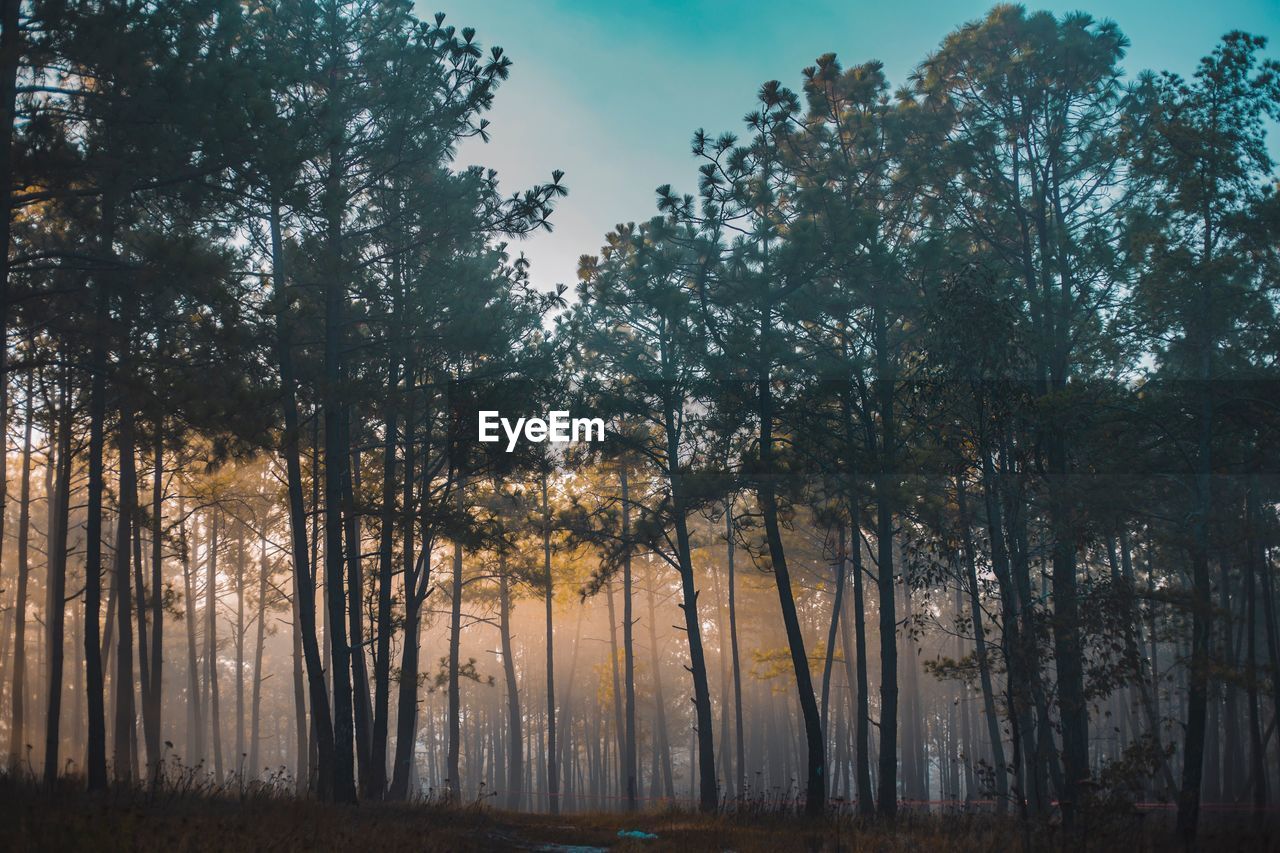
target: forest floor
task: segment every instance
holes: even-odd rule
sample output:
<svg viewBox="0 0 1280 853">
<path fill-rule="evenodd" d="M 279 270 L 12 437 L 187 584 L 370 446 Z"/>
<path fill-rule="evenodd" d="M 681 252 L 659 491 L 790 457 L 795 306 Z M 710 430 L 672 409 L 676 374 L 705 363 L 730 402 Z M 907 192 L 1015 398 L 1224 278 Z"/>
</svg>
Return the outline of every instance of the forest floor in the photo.
<svg viewBox="0 0 1280 853">
<path fill-rule="evenodd" d="M 148 795 L 129 789 L 93 797 L 68 784 L 54 792 L 0 778 L 0 851 L 12 850 L 245 851 L 345 850 L 350 851 L 541 851 L 545 853 L 591 853 L 595 851 L 735 851 L 749 853 L 766 851 L 959 853 L 963 851 L 1013 853 L 1030 841 L 1029 850 L 1121 850 L 1130 852 L 1178 850 L 1170 820 L 1126 820 L 1095 827 L 1088 835 L 1070 841 L 1050 826 L 1025 839 L 1017 823 L 984 815 L 907 815 L 891 827 L 842 819 L 808 820 L 791 815 L 698 815 L 675 810 L 634 814 L 592 813 L 556 816 L 515 813 L 483 807 L 450 808 L 427 804 L 370 804 L 343 806 L 271 795 L 211 796 L 189 792 Z M 1280 835 L 1252 829 L 1247 815 L 1234 820 L 1210 821 L 1202 833 L 1199 850 L 1280 850 Z M 639 831 L 656 837 L 638 838 L 618 835 Z"/>
</svg>

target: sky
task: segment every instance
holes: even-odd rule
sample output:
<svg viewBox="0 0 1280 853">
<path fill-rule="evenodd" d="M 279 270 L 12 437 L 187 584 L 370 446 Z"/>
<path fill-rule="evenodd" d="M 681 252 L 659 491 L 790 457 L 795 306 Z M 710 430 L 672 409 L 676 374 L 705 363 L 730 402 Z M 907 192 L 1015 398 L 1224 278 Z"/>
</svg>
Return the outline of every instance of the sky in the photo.
<svg viewBox="0 0 1280 853">
<path fill-rule="evenodd" d="M 548 179 L 553 169 L 563 170 L 569 193 L 553 215 L 554 232 L 535 235 L 511 247 L 531 259 L 533 282 L 542 289 L 575 282 L 578 256 L 597 253 L 606 232 L 619 223 L 644 220 L 656 214 L 655 188 L 668 183 L 683 193 L 696 189 L 696 162 L 689 153 L 694 130 L 742 132 L 742 117 L 753 109 L 759 85 L 773 78 L 798 91 L 803 69 L 824 53 L 835 52 L 846 65 L 878 58 L 894 86 L 904 83 L 911 70 L 956 26 L 984 16 L 993 3 L 962 0 L 805 0 L 796 3 L 761 0 L 510 0 L 419 0 L 418 11 L 424 17 L 441 10 L 452 25 L 473 27 L 482 46 L 501 45 L 513 62 L 510 79 L 500 87 L 490 118 L 490 142 L 470 140 L 459 151 L 458 166 L 478 164 L 498 170 L 503 190 L 508 193 Z M 1237 28 L 1273 39 L 1267 55 L 1280 59 L 1280 0 L 1100 0 L 1075 4 L 1027 4 L 1061 14 L 1082 9 L 1097 18 L 1114 20 L 1132 43 L 1122 67 L 1131 74 L 1145 69 L 1171 70 L 1188 76 L 1224 33 Z"/>
</svg>

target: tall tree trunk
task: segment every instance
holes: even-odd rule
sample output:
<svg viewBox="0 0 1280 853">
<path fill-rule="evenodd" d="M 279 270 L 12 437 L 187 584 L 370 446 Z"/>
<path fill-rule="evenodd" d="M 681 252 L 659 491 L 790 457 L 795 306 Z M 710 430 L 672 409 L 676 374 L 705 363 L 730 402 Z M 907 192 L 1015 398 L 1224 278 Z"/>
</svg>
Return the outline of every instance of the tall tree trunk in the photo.
<svg viewBox="0 0 1280 853">
<path fill-rule="evenodd" d="M 245 581 L 247 559 L 245 546 L 244 523 L 238 519 L 235 523 L 235 568 L 236 614 L 235 637 L 236 670 L 235 689 L 235 774 L 238 787 L 242 790 L 246 779 L 245 707 L 245 600 L 247 589 Z"/>
<path fill-rule="evenodd" d="M 652 571 L 646 591 L 648 607 L 648 630 L 652 660 L 654 684 L 654 700 L 656 717 L 654 723 L 655 769 L 653 786 L 656 792 L 658 770 L 661 774 L 663 796 L 669 799 L 674 797 L 674 788 L 669 733 L 667 722 L 665 697 L 661 673 L 662 660 L 658 643 L 653 585 L 657 581 Z"/>
<path fill-rule="evenodd" d="M 744 741 L 744 727 L 740 659 L 737 624 L 735 561 L 735 537 L 733 501 L 732 496 L 726 500 L 725 515 L 726 554 L 728 577 L 728 598 L 729 630 L 732 660 L 733 696 L 735 727 L 735 794 L 741 798 L 746 797 L 746 765 Z"/>
<path fill-rule="evenodd" d="M 882 817 L 893 818 L 897 810 L 898 672 L 894 568 L 894 503 L 893 498 L 897 436 L 894 406 L 895 383 L 890 371 L 890 359 L 886 348 L 888 332 L 883 308 L 877 308 L 875 314 L 876 375 L 875 390 L 878 411 L 881 419 L 880 443 L 875 484 L 877 512 L 877 587 L 879 595 L 879 620 L 881 671 L 881 694 L 878 791 L 878 812 Z"/>
<path fill-rule="evenodd" d="M 571 811 L 577 807 L 575 798 L 581 790 L 578 759 L 579 747 L 575 729 L 574 706 L 574 695 L 577 684 L 576 677 L 581 646 L 581 632 L 584 612 L 584 608 L 579 608 L 572 642 L 569 647 L 571 650 L 569 671 L 561 689 L 560 706 L 564 722 L 559 765 L 564 774 L 563 809 Z"/>
<path fill-rule="evenodd" d="M 335 795 L 335 753 L 334 732 L 316 628 L 315 581 L 312 571 L 314 560 L 309 561 L 305 511 L 300 460 L 299 422 L 296 398 L 296 381 L 293 359 L 288 277 L 284 259 L 280 217 L 280 201 L 273 195 L 269 220 L 277 315 L 277 355 L 280 371 L 284 422 L 283 451 L 286 466 L 291 552 L 293 567 L 293 588 L 302 650 L 306 665 L 312 724 L 316 736 L 317 758 L 316 777 L 318 793 L 324 799 Z M 318 471 L 313 469 L 313 481 L 318 479 Z"/>
<path fill-rule="evenodd" d="M 64 376 L 60 393 L 56 483 L 50 504 L 49 539 L 46 622 L 47 682 L 48 695 L 44 765 L 44 783 L 51 788 L 58 778 L 64 649 L 65 594 L 67 559 L 67 538 L 72 466 L 72 416 L 69 386 L 71 378 Z"/>
<path fill-rule="evenodd" d="M 131 403 L 126 400 L 121 407 L 118 439 L 119 463 L 118 511 L 114 577 L 117 601 L 116 703 L 113 736 L 113 773 L 115 781 L 126 783 L 133 781 L 132 768 L 136 755 L 131 752 L 135 723 L 133 661 L 133 635 L 131 623 L 133 608 L 130 570 L 136 499 L 134 416 Z"/>
<path fill-rule="evenodd" d="M 364 595 L 361 518 L 353 496 L 359 491 L 360 461 L 359 450 L 354 450 L 342 478 L 344 529 L 347 546 L 345 554 L 348 575 L 347 604 L 349 621 L 353 695 L 354 738 L 360 790 L 369 791 L 373 711 L 370 697 L 364 622 Z M 351 420 L 350 409 L 346 409 L 342 415 L 343 444 L 349 451 L 354 447 L 350 434 Z"/>
<path fill-rule="evenodd" d="M 1037 752 L 1033 718 L 1033 668 L 1039 665 L 1031 658 L 1031 640 L 1023 640 L 1025 624 L 1027 637 L 1034 636 L 1028 617 L 1030 610 L 1022 593 L 1023 580 L 1015 581 L 1006 537 L 1008 529 L 1002 511 L 1002 487 L 984 435 L 979 440 L 979 453 L 992 567 L 1000 590 L 1002 625 L 1002 647 L 1006 665 L 1006 689 L 1009 699 L 1007 703 L 1014 739 L 1015 757 L 1012 763 L 1019 778 L 1018 797 L 1020 815 L 1025 828 L 1030 817 L 1041 813 L 1049 799 Z"/>
<path fill-rule="evenodd" d="M 292 622 L 291 630 L 292 652 L 292 681 L 294 705 L 295 743 L 295 794 L 299 797 L 304 796 L 311 788 L 311 780 L 309 723 L 306 701 L 306 692 L 307 688 L 303 662 L 301 615 L 296 591 L 290 598 L 290 603 Z"/>
<path fill-rule="evenodd" d="M 0 146 L 0 190 L 4 199 L 4 219 L 0 232 L 0 436 L 5 436 L 6 452 L 0 454 L 0 543 L 2 543 L 8 496 L 7 442 L 8 430 L 8 324 L 10 313 L 10 251 L 13 217 L 13 157 L 16 110 L 17 79 L 22 49 L 20 26 L 21 0 L 4 0 L 0 9 L 0 123 L 5 138 Z"/>
<path fill-rule="evenodd" d="M 679 606 L 684 616 L 684 627 L 689 648 L 689 669 L 694 688 L 695 723 L 699 779 L 697 800 L 701 811 L 712 812 L 718 808 L 718 795 L 714 763 L 713 724 L 709 686 L 697 606 L 699 594 L 693 570 L 691 549 L 675 435 L 674 414 L 669 408 L 667 413 L 668 447 L 668 475 L 670 480 L 676 541 L 677 560 L 681 582 L 682 601 Z"/>
<path fill-rule="evenodd" d="M 966 574 L 970 612 L 974 633 L 976 659 L 978 664 L 988 736 L 991 745 L 997 813 L 1002 815 L 1006 813 L 1008 804 L 1008 782 L 1001 731 L 997 711 L 979 593 L 974 544 L 972 539 L 963 474 L 956 478 L 959 520 Z"/>
<path fill-rule="evenodd" d="M 403 538 L 403 560 L 402 583 L 405 608 L 403 642 L 397 700 L 396 744 L 389 798 L 398 800 L 407 798 L 414 774 L 419 675 L 418 671 L 419 649 L 419 612 L 429 588 L 431 570 L 430 557 L 432 544 L 425 528 L 423 547 L 420 555 L 415 555 L 414 526 L 415 429 L 414 410 L 410 404 L 405 418 L 405 448 L 402 532 Z M 406 384 L 410 384 L 415 373 L 406 363 Z"/>
<path fill-rule="evenodd" d="M 559 814 L 560 808 L 556 740 L 556 709 L 554 667 L 554 644 L 553 611 L 554 587 L 551 556 L 551 518 L 549 506 L 548 477 L 545 471 L 541 473 L 542 529 L 545 587 L 546 672 L 547 706 L 547 749 L 546 753 L 547 771 L 547 788 L 550 814 Z"/>
<path fill-rule="evenodd" d="M 153 467 L 151 527 L 151 593 L 150 604 L 152 633 L 150 643 L 151 659 L 148 676 L 148 691 L 144 699 L 144 718 L 146 722 L 146 749 L 150 767 L 148 775 L 154 782 L 158 782 L 163 760 L 161 742 L 163 667 L 163 490 L 163 422 L 157 424 L 153 448 Z"/>
<path fill-rule="evenodd" d="M 178 511 L 182 520 L 180 530 L 182 570 L 183 574 L 186 631 L 187 637 L 188 663 L 187 669 L 188 677 L 187 700 L 188 710 L 187 753 L 186 760 L 189 766 L 195 767 L 205 760 L 203 707 L 199 677 L 196 595 L 192 579 L 191 548 L 187 535 L 185 509 L 180 500 Z"/>
<path fill-rule="evenodd" d="M 1191 594 L 1192 630 L 1182 775 L 1178 806 L 1177 828 L 1186 845 L 1193 844 L 1198 830 L 1209 681 L 1211 673 L 1210 648 L 1212 625 L 1211 583 L 1209 571 L 1209 517 L 1212 507 L 1212 460 L 1214 405 L 1212 386 L 1215 339 L 1211 329 L 1213 300 L 1210 281 L 1206 279 L 1201 295 L 1200 316 L 1203 326 L 1198 332 L 1197 397 L 1197 444 L 1194 463 L 1191 560 L 1192 564 L 1192 589 Z M 1202 263 L 1207 266 L 1211 262 L 1212 222 L 1206 214 Z"/>
<path fill-rule="evenodd" d="M 1220 639 L 1220 657 L 1214 663 L 1225 671 L 1235 671 L 1238 665 L 1237 638 L 1244 635 L 1242 630 L 1238 635 L 1234 629 L 1233 601 L 1239 602 L 1240 598 L 1233 588 L 1230 568 L 1226 561 L 1220 560 L 1218 569 L 1221 578 L 1218 588 L 1218 610 L 1227 617 L 1221 620 Z M 1222 760 L 1225 768 L 1241 767 L 1244 762 L 1244 747 L 1240 724 L 1239 691 L 1235 678 L 1219 678 L 1223 695 L 1222 720 Z M 1241 775 L 1230 771 L 1224 779 L 1223 795 L 1229 802 L 1238 802 L 1244 792 Z"/>
<path fill-rule="evenodd" d="M 206 589 L 206 602 L 205 615 L 206 619 L 205 656 L 206 681 L 209 698 L 209 718 L 211 733 L 211 745 L 216 784 L 221 785 L 225 779 L 221 736 L 222 728 L 218 672 L 217 633 L 217 566 L 219 530 L 218 510 L 214 509 L 210 515 Z"/>
<path fill-rule="evenodd" d="M 1063 781 L 1060 798 L 1065 826 L 1072 828 L 1090 779 L 1088 727 L 1089 717 L 1084 681 L 1084 652 L 1080 626 L 1076 544 L 1078 521 L 1067 481 L 1071 471 L 1068 428 L 1058 417 L 1050 425 L 1047 447 L 1048 465 L 1049 518 L 1052 540 L 1053 637 L 1062 746 Z M 1065 223 L 1058 162 L 1052 162 L 1047 185 L 1055 222 L 1059 291 L 1054 310 L 1060 313 L 1051 335 L 1050 381 L 1052 393 L 1063 393 L 1070 369 L 1073 293 L 1072 252 Z"/>
<path fill-rule="evenodd" d="M 405 598 L 404 638 L 401 661 L 401 672 L 397 702 L 396 746 L 393 767 L 392 782 L 389 792 L 390 799 L 401 800 L 407 798 L 414 773 L 414 762 L 418 705 L 420 638 L 420 617 L 421 607 L 430 585 L 431 566 L 430 562 L 431 544 L 429 536 L 416 560 L 419 565 L 415 572 L 404 572 Z"/>
<path fill-rule="evenodd" d="M 398 426 L 398 405 L 393 401 L 388 403 L 384 430 L 382 500 L 380 525 L 376 644 L 374 660 L 374 693 L 372 739 L 370 755 L 371 766 L 365 796 L 375 799 L 382 798 L 387 782 L 387 746 L 389 722 L 390 658 L 391 651 L 393 554 L 396 492 L 396 446 Z M 393 395 L 399 384 L 400 359 L 394 357 L 390 359 L 388 385 Z M 402 302 L 401 290 L 397 288 L 397 298 Z M 401 335 L 405 333 L 401 323 Z"/>
<path fill-rule="evenodd" d="M 345 135 L 338 106 L 342 78 L 340 68 L 344 60 L 337 3 L 326 6 L 330 34 L 328 78 L 329 132 L 328 160 L 323 197 L 328 274 L 324 278 L 324 334 L 322 386 L 322 408 L 324 424 L 324 547 L 328 608 L 327 639 L 331 651 L 334 730 L 333 795 L 340 802 L 356 802 L 351 654 L 345 623 L 347 600 L 343 576 L 344 490 L 351 458 L 344 424 L 347 414 L 342 392 L 347 290 L 342 239 L 346 200 L 342 179 L 345 156 L 343 142 Z M 347 542 L 348 548 L 358 548 L 358 541 Z"/>
<path fill-rule="evenodd" d="M 722 745 L 717 755 L 717 779 L 722 780 L 720 784 L 721 796 L 726 800 L 732 795 L 734 772 L 732 762 L 734 754 L 729 746 L 731 742 L 730 727 L 731 710 L 730 705 L 731 689 L 731 680 L 729 650 L 725 638 L 725 630 L 727 619 L 724 596 L 718 573 L 712 572 L 711 579 L 716 597 L 715 608 L 718 645 L 717 653 L 720 669 L 720 705 L 718 742 Z"/>
<path fill-rule="evenodd" d="M 11 701 L 11 721 L 8 765 L 12 773 L 17 771 L 21 763 L 25 732 L 26 681 L 25 676 L 26 638 L 25 634 L 29 568 L 30 492 L 33 419 L 33 400 L 32 373 L 29 369 L 26 379 L 19 520 L 17 552 L 17 579 L 14 605 L 13 662 Z M 49 515 L 50 541 L 53 541 L 53 513 Z M 6 382 L 4 375 L 0 372 L 0 382 Z M 0 515 L 4 512 L 3 502 L 0 502 Z M 48 463 L 52 464 L 52 444 Z"/>
<path fill-rule="evenodd" d="M 624 727 L 622 761 L 622 774 L 626 784 L 627 811 L 635 811 L 638 805 L 638 770 L 636 766 L 636 667 L 635 644 L 632 638 L 632 629 L 636 626 L 632 613 L 631 540 L 631 493 L 630 484 L 627 480 L 627 464 L 624 459 L 619 471 L 622 487 L 622 627 L 622 674 L 623 688 L 626 692 L 626 706 L 624 710 Z"/>
<path fill-rule="evenodd" d="M 105 324 L 110 306 L 109 287 L 105 274 L 99 274 L 94 281 L 95 312 L 100 325 L 92 339 L 90 357 L 90 378 L 87 508 L 85 535 L 85 634 L 84 639 L 88 720 L 86 744 L 87 787 L 91 791 L 104 791 L 107 786 L 107 772 L 105 718 L 105 686 L 101 621 L 102 563 L 102 507 L 104 491 L 104 471 L 107 353 Z M 114 199 L 109 191 L 102 198 L 102 226 L 99 242 L 105 254 L 111 255 L 114 236 Z"/>
<path fill-rule="evenodd" d="M 1259 676 L 1256 645 L 1258 631 L 1257 618 L 1257 570 L 1263 550 L 1260 541 L 1261 531 L 1257 522 L 1260 516 L 1255 486 L 1256 475 L 1250 474 L 1246 490 L 1246 506 L 1247 554 L 1245 564 L 1246 647 L 1245 656 L 1245 679 L 1248 707 L 1250 744 L 1252 795 L 1255 825 L 1260 830 L 1263 825 L 1267 800 L 1265 746 L 1262 734 L 1261 713 L 1259 697 Z"/>
<path fill-rule="evenodd" d="M 807 754 L 807 777 L 805 790 L 806 814 L 816 816 L 823 814 L 826 808 L 826 785 L 825 746 L 818 702 L 814 690 L 803 636 L 797 612 L 779 523 L 773 465 L 774 442 L 773 435 L 774 405 L 772 397 L 772 378 L 768 366 L 762 361 L 757 387 L 758 396 L 760 475 L 756 490 L 793 668 L 803 722 Z M 773 319 L 771 310 L 763 310 L 761 314 L 760 330 L 762 353 L 766 352 Z M 703 756 L 704 762 L 712 757 L 708 754 Z"/>
<path fill-rule="evenodd" d="M 1260 584 L 1266 630 L 1268 657 L 1270 663 L 1272 714 L 1273 719 L 1280 720 L 1280 624 L 1278 624 L 1276 608 L 1277 603 L 1275 586 L 1272 576 L 1271 562 L 1268 555 L 1270 544 L 1260 532 L 1255 543 L 1255 556 L 1257 569 L 1260 573 Z"/>
<path fill-rule="evenodd" d="M 415 530 L 414 479 L 417 475 L 415 465 L 415 408 L 413 395 L 406 395 L 397 411 L 401 416 L 397 419 L 402 423 L 403 441 L 403 463 L 401 477 L 401 506 L 398 520 L 402 545 L 401 551 L 402 581 L 404 592 L 404 609 L 408 611 L 411 599 L 410 590 L 413 585 L 412 577 L 415 566 Z M 402 336 L 403 353 L 400 363 L 402 380 L 406 388 L 411 388 L 416 377 L 412 359 L 413 343 L 405 313 L 402 309 L 400 316 L 401 325 L 398 333 Z M 384 771 L 384 797 L 393 796 L 394 774 L 399 752 L 400 722 L 401 706 L 397 695 L 396 726 L 397 750 L 392 757 L 390 776 Z M 391 651 L 389 645 L 385 656 L 388 679 L 387 717 L 386 726 L 388 737 L 390 733 L 390 681 Z M 402 669 L 399 675 L 399 691 L 403 694 L 405 679 L 414 683 L 414 694 L 416 698 L 416 673 L 407 673 Z M 403 647 L 418 643 L 416 636 L 410 639 L 406 626 L 402 625 L 404 632 Z M 403 273 L 397 265 L 397 275 L 401 277 L 401 298 L 407 299 Z M 384 744 L 384 756 L 389 753 L 389 744 Z"/>
<path fill-rule="evenodd" d="M 354 741 L 351 672 L 350 660 L 352 652 L 348 645 L 345 622 L 347 602 L 343 573 L 342 468 L 346 467 L 348 455 L 341 439 L 341 413 L 334 400 L 329 400 L 325 412 L 324 510 L 326 594 L 328 601 L 328 637 L 330 652 L 334 718 L 334 763 L 333 796 L 340 802 L 355 802 Z M 335 368 L 338 346 L 336 328 L 329 332 L 334 339 L 325 349 L 333 351 L 326 356 L 328 380 L 336 385 L 338 377 L 329 373 L 329 368 Z M 330 305 L 335 313 L 339 310 L 337 305 Z"/>
<path fill-rule="evenodd" d="M 838 531 L 838 541 L 835 565 L 834 591 L 825 651 L 821 693 L 821 719 L 825 747 L 827 738 L 829 715 L 831 677 L 843 603 L 843 594 L 846 583 L 845 575 L 846 567 L 846 529 L 842 523 Z"/>
<path fill-rule="evenodd" d="M 928 799 L 925 773 L 925 745 L 928 739 L 923 737 L 920 729 L 923 722 L 919 708 L 918 669 L 916 655 L 910 652 L 914 641 L 909 631 L 902 631 L 897 638 L 899 661 L 905 661 L 901 688 L 905 693 L 905 707 L 901 716 L 901 787 L 904 799 L 917 802 Z M 908 576 L 904 571 L 902 579 L 902 597 L 903 625 L 913 625 L 911 589 Z"/>
<path fill-rule="evenodd" d="M 511 810 L 518 810 L 522 802 L 523 758 L 522 720 L 516 672 L 511 640 L 511 601 L 509 572 L 504 559 L 499 568 L 500 639 L 507 696 L 508 724 L 508 753 L 506 765 L 506 807 Z"/>
<path fill-rule="evenodd" d="M 624 740 L 625 734 L 623 701 L 619 670 L 617 634 L 617 619 L 614 598 L 613 578 L 611 575 L 606 583 L 608 621 L 609 620 L 610 667 L 612 694 L 612 704 L 614 716 L 616 745 L 619 757 L 623 755 L 625 748 Z M 624 771 L 620 760 L 618 770 L 620 787 L 625 787 L 625 779 L 622 775 Z"/>
<path fill-rule="evenodd" d="M 856 673 L 857 705 L 855 731 L 856 753 L 856 766 L 855 775 L 859 816 L 868 817 L 874 813 L 876 804 L 870 771 L 871 754 L 870 745 L 870 701 L 868 667 L 866 648 L 866 614 L 863 581 L 864 567 L 862 552 L 861 513 L 857 496 L 853 495 L 850 500 L 850 516 L 853 539 L 851 550 L 854 600 L 854 624 L 856 635 Z"/>
<path fill-rule="evenodd" d="M 1084 692 L 1083 653 L 1080 635 L 1076 548 L 1071 509 L 1065 496 L 1068 471 L 1066 440 L 1063 435 L 1050 438 L 1050 503 L 1053 528 L 1052 580 L 1054 656 L 1057 675 L 1059 722 L 1062 734 L 1063 783 L 1060 800 L 1065 825 L 1073 828 L 1083 804 L 1081 800 L 1091 775 L 1088 760 L 1088 709 Z"/>
<path fill-rule="evenodd" d="M 76 698 L 71 732 L 73 737 L 71 748 L 76 755 L 83 756 L 84 752 L 83 734 L 85 730 L 85 715 L 83 667 L 77 665 L 72 667 L 72 681 L 71 688 Z M 71 638 L 72 648 L 77 650 L 83 648 L 83 619 L 76 619 L 72 621 L 73 633 Z"/>
<path fill-rule="evenodd" d="M 461 788 L 459 759 L 460 755 L 460 720 L 461 710 L 459 676 L 460 654 L 461 606 L 463 590 L 463 555 L 461 543 L 455 540 L 453 547 L 451 606 L 451 615 L 448 656 L 448 748 L 446 768 L 449 800 L 454 803 L 460 802 Z"/>
<path fill-rule="evenodd" d="M 261 693 L 263 678 L 262 671 L 265 637 L 266 604 L 270 569 L 266 551 L 266 540 L 264 531 L 260 542 L 261 552 L 260 557 L 257 624 L 251 705 L 250 741 L 248 770 L 250 779 L 257 779 L 262 768 L 259 764 Z"/>
<path fill-rule="evenodd" d="M 137 629 L 137 660 L 139 676 L 139 707 L 135 707 L 133 730 L 136 741 L 137 711 L 142 710 L 144 727 L 143 748 L 149 740 L 150 722 L 147 716 L 147 706 L 151 688 L 150 677 L 149 633 L 147 629 L 147 617 L 149 604 L 146 594 L 142 562 L 142 528 L 139 509 L 135 498 L 135 514 L 132 525 L 132 552 L 133 584 L 136 590 L 134 599 Z M 139 766 L 133 775 L 135 780 L 142 781 L 150 777 L 149 771 L 144 777 Z M 154 762 L 149 754 L 146 761 L 149 769 Z M 136 767 L 137 750 L 132 755 Z M 154 761 L 159 761 L 158 754 Z"/>
<path fill-rule="evenodd" d="M 111 584 L 108 590 L 108 599 L 105 615 L 105 627 L 103 633 L 102 652 L 104 673 L 112 672 L 116 651 L 116 609 L 117 605 L 116 586 L 114 579 L 114 571 L 104 574 Z M 117 686 L 114 676 L 109 685 L 107 712 L 114 725 L 114 720 Z"/>
</svg>

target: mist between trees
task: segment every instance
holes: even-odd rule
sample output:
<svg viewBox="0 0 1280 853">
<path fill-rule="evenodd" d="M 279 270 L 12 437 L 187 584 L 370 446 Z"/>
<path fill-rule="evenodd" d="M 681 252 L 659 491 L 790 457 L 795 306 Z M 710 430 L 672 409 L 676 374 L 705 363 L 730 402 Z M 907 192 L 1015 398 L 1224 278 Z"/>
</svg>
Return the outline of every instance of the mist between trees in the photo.
<svg viewBox="0 0 1280 853">
<path fill-rule="evenodd" d="M 511 63 L 469 30 L 395 2 L 5 2 L 3 8 L 5 255 L 0 319 L 5 330 L 0 733 L 11 774 L 49 783 L 273 787 L 336 800 L 432 798 L 534 811 L 684 807 L 848 812 L 890 820 L 902 809 L 980 809 L 1075 828 L 1096 812 L 1170 802 L 1188 839 L 1204 805 L 1243 807 L 1260 823 L 1277 796 L 1277 241 L 1280 210 L 1264 131 L 1280 114 L 1280 81 L 1262 38 L 1235 32 L 1212 44 L 1193 78 L 1118 70 L 1128 42 L 1114 23 L 1002 7 L 956 30 L 895 89 L 877 63 L 847 64 L 825 54 L 791 83 L 766 82 L 744 127 L 693 135 L 690 196 L 659 187 L 653 218 L 615 227 L 581 263 L 576 289 L 536 290 L 514 241 L 551 226 L 563 176 L 505 195 L 492 171 L 453 168 L 455 146 L 478 134 Z M 558 408 L 607 421 L 606 441 L 565 447 L 477 442 L 478 412 L 534 414 Z"/>
</svg>

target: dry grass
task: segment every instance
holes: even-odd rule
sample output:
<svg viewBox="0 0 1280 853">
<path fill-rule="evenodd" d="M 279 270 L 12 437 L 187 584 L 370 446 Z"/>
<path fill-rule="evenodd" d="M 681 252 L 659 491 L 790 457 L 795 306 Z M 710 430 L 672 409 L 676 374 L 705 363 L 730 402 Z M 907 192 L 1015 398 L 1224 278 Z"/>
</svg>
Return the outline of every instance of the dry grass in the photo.
<svg viewBox="0 0 1280 853">
<path fill-rule="evenodd" d="M 1028 839 L 1032 850 L 1119 850 L 1131 853 L 1177 849 L 1167 822 L 1130 819 L 1095 826 L 1087 837 L 1066 840 L 1055 827 L 1042 827 L 1027 837 L 1015 822 L 979 815 L 906 815 L 893 826 L 862 824 L 847 818 L 812 821 L 791 815 L 705 816 L 670 810 L 632 815 L 597 813 L 560 816 L 517 814 L 485 808 L 451 808 L 429 803 L 344 806 L 296 799 L 264 787 L 246 792 L 166 791 L 154 795 L 127 788 L 91 798 L 71 781 L 52 793 L 26 782 L 0 780 L 0 850 L 257 851 L 346 850 L 411 851 L 476 851 L 519 850 L 569 853 L 576 848 L 606 848 L 616 851 L 735 851 L 749 853 L 769 851 L 908 851 L 954 853 L 1021 850 Z M 1275 837 L 1249 829 L 1248 818 L 1208 822 L 1200 850 L 1280 850 Z M 658 835 L 657 840 L 620 840 L 619 829 L 637 829 Z"/>
</svg>

